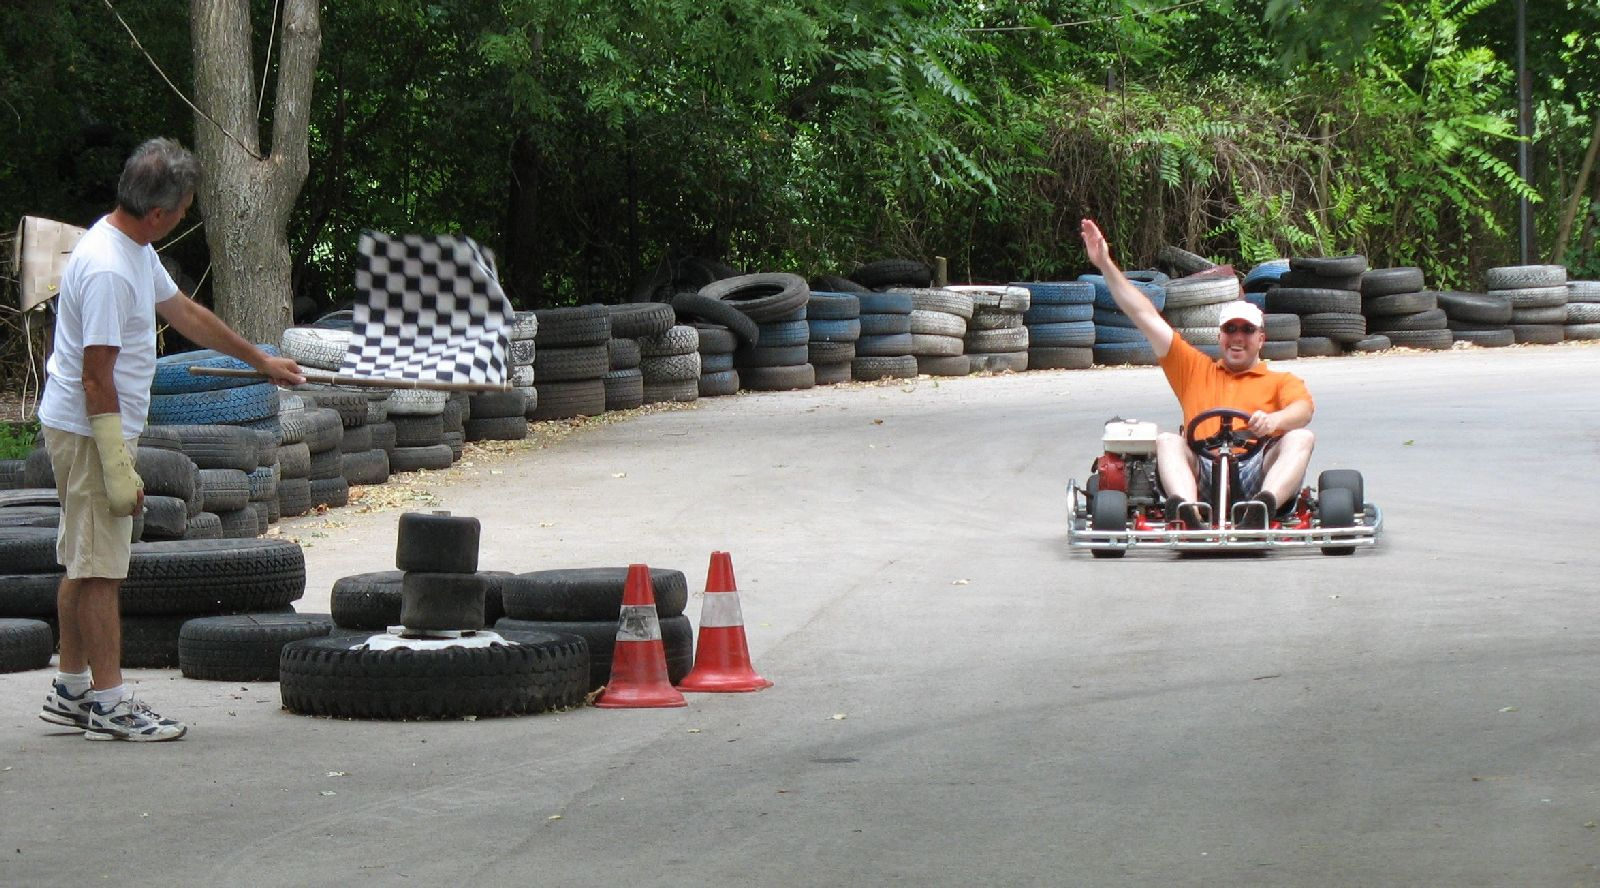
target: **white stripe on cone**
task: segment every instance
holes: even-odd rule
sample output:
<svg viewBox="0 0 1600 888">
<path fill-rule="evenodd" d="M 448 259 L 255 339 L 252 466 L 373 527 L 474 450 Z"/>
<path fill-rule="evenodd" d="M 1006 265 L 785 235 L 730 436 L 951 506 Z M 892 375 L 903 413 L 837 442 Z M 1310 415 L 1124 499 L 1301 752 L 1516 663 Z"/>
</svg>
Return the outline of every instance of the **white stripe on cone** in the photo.
<svg viewBox="0 0 1600 888">
<path fill-rule="evenodd" d="M 623 605 L 620 611 L 616 641 L 621 642 L 644 641 L 660 641 L 662 637 L 658 617 L 654 605 Z"/>
<path fill-rule="evenodd" d="M 701 616 L 701 628 L 722 628 L 743 626 L 742 610 L 737 592 L 728 592 L 724 593 L 708 593 L 703 597 Z"/>
</svg>

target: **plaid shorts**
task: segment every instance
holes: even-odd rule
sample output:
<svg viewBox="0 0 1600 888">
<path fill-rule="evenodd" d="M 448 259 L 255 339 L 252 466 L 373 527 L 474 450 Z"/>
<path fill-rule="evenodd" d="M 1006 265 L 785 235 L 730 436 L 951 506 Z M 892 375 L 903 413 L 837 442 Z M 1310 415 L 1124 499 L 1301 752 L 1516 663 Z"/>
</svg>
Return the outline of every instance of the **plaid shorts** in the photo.
<svg viewBox="0 0 1600 888">
<path fill-rule="evenodd" d="M 1265 472 L 1265 464 L 1268 456 L 1282 440 L 1281 436 L 1274 436 L 1266 441 L 1265 445 L 1252 456 L 1235 462 L 1236 473 L 1230 480 L 1230 500 L 1253 499 L 1260 491 Z M 1213 461 L 1203 458 L 1198 458 L 1199 468 L 1198 478 L 1202 498 L 1211 489 L 1212 483 Z"/>
</svg>

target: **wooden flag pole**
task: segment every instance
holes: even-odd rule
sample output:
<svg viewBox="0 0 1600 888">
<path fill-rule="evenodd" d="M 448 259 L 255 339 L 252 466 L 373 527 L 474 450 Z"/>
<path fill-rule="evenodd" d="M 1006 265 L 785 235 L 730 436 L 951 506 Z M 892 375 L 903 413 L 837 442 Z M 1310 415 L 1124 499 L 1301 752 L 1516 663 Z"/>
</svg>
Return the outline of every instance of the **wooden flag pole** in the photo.
<svg viewBox="0 0 1600 888">
<path fill-rule="evenodd" d="M 444 381 L 355 377 L 302 371 L 302 375 L 309 382 L 357 387 L 473 392 L 511 391 L 512 387 L 509 383 L 448 382 Z M 267 379 L 266 375 L 257 371 L 232 368 L 190 366 L 187 371 L 192 375 Z"/>
</svg>

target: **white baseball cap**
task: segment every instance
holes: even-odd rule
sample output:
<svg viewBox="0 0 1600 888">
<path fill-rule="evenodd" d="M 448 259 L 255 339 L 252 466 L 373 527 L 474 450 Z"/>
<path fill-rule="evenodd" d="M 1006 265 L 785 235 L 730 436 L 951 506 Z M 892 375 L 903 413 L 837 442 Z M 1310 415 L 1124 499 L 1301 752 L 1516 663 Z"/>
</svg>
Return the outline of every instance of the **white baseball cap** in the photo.
<svg viewBox="0 0 1600 888">
<path fill-rule="evenodd" d="M 1264 315 L 1261 309 L 1248 301 L 1239 300 L 1223 304 L 1219 313 L 1218 326 L 1220 327 L 1232 321 L 1242 321 L 1250 324 L 1258 328 L 1264 328 Z"/>
</svg>

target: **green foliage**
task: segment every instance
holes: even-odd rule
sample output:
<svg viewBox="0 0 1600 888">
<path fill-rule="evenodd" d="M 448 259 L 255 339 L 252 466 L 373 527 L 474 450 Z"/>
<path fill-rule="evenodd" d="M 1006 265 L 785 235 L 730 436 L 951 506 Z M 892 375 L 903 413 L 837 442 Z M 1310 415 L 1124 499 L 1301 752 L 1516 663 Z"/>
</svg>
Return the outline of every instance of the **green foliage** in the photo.
<svg viewBox="0 0 1600 888">
<path fill-rule="evenodd" d="M 36 419 L 23 422 L 0 422 L 0 459 L 23 459 L 34 449 L 39 433 L 39 424 Z"/>
</svg>

